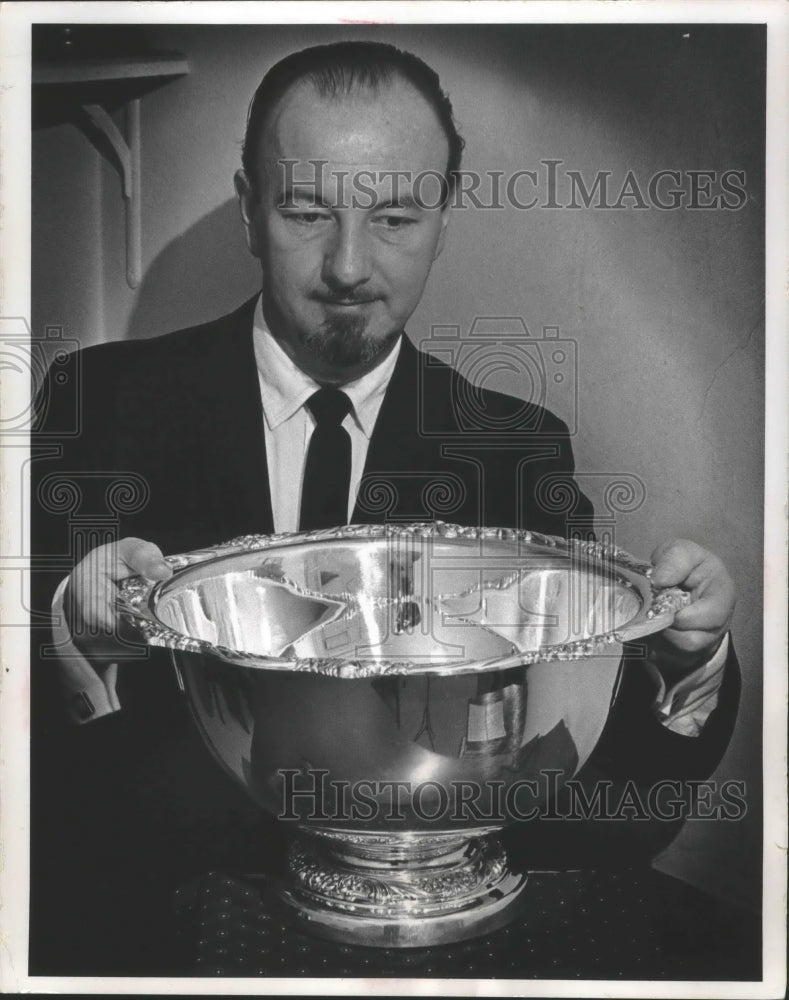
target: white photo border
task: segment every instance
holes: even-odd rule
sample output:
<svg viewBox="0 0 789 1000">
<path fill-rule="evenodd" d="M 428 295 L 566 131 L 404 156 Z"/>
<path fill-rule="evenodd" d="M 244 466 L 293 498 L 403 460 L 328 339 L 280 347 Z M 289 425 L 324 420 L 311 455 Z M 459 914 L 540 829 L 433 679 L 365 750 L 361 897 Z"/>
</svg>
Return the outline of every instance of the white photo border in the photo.
<svg viewBox="0 0 789 1000">
<path fill-rule="evenodd" d="M 234 23 L 332 23 L 366 20 L 419 23 L 563 23 L 766 23 L 768 34 L 767 86 L 766 379 L 764 706 L 764 977 L 761 983 L 677 982 L 331 979 L 221 979 L 222 994 L 534 996 L 783 997 L 785 984 L 786 877 L 787 533 L 785 514 L 787 471 L 787 227 L 787 113 L 789 94 L 787 87 L 789 6 L 779 0 L 609 3 L 580 0 L 576 2 L 273 3 L 4 3 L 0 15 L 0 153 L 3 162 L 0 193 L 0 317 L 30 317 L 30 100 L 31 80 L 30 27 L 32 23 L 227 23 L 231 11 Z M 28 642 L 26 628 L 1 628 L 0 749 L 0 988 L 6 992 L 215 994 L 218 983 L 211 979 L 31 977 L 27 974 L 28 836 L 29 789 Z M 29 545 L 20 535 L 22 494 L 13 478 L 25 456 L 25 450 L 2 443 L 2 570 L 20 568 Z M 0 608 L 16 621 L 26 597 L 14 591 L 15 573 L 2 572 Z M 8 380 L 0 397 L 3 419 L 20 412 L 30 403 L 19 394 L 20 382 Z"/>
</svg>

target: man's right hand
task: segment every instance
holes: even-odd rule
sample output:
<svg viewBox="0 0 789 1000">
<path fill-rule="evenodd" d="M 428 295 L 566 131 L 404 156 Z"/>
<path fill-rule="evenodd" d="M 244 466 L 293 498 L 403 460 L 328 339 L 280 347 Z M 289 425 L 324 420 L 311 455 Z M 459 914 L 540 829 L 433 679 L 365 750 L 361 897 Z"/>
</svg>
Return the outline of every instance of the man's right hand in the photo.
<svg viewBox="0 0 789 1000">
<path fill-rule="evenodd" d="M 64 610 L 74 644 L 88 657 L 110 659 L 119 646 L 128 647 L 129 641 L 122 638 L 115 610 L 117 590 L 116 582 L 131 576 L 140 575 L 154 581 L 168 579 L 173 573 L 165 561 L 161 550 L 154 544 L 135 537 L 127 537 L 118 542 L 96 547 L 76 566 L 70 575 L 64 597 Z"/>
</svg>

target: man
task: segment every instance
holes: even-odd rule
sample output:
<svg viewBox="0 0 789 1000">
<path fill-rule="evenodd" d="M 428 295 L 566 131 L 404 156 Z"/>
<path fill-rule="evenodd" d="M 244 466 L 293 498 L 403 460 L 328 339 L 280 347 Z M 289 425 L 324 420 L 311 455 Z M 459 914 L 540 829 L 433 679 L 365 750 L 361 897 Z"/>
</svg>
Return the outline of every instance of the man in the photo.
<svg viewBox="0 0 789 1000">
<path fill-rule="evenodd" d="M 81 356 L 85 430 L 54 459 L 36 462 L 38 512 L 34 528 L 39 553 L 64 551 L 69 524 L 47 492 L 59 476 L 110 470 L 132 474 L 145 484 L 147 502 L 122 514 L 122 540 L 98 546 L 79 560 L 65 585 L 56 588 L 75 642 L 59 634 L 68 709 L 83 726 L 78 743 L 64 733 L 43 674 L 34 695 L 53 742 L 71 746 L 61 761 L 42 763 L 40 785 L 60 809 L 90 812 L 91 850 L 107 851 L 107 841 L 150 853 L 150 870 L 175 882 L 202 867 L 232 864 L 239 834 L 258 821 L 243 818 L 246 805 L 211 769 L 159 660 L 120 666 L 112 602 L 117 581 L 134 573 L 161 580 L 170 574 L 161 553 L 185 551 L 247 533 L 290 531 L 339 523 L 436 517 L 461 523 L 524 527 L 556 535 L 567 532 L 565 517 L 540 506 L 538 485 L 547 475 L 573 476 L 568 429 L 550 412 L 495 393 L 476 391 L 454 371 L 418 353 L 402 334 L 445 239 L 453 181 L 463 147 L 436 75 L 418 59 L 385 45 L 345 43 L 296 53 L 270 70 L 253 99 L 236 190 L 250 251 L 262 262 L 262 293 L 227 318 L 151 341 L 106 344 Z M 646 660 L 626 662 L 616 709 L 586 770 L 585 780 L 708 776 L 726 747 L 737 708 L 737 666 L 727 633 L 734 605 L 733 585 L 721 561 L 692 542 L 669 541 L 653 553 L 655 584 L 685 586 L 694 598 L 669 630 L 649 640 Z M 659 825 L 550 833 L 551 865 L 577 865 L 615 849 L 627 860 L 649 858 L 677 828 Z M 52 381 L 42 434 L 54 435 L 74 400 Z M 79 807 L 62 788 L 68 768 L 84 779 Z M 135 878 L 122 883 L 130 896 L 147 859 L 124 859 Z M 487 419 L 469 426 L 464 401 L 471 397 Z M 415 179 L 439 179 L 440 206 Z M 105 484 L 88 483 L 85 502 L 100 504 Z M 429 490 L 448 487 L 452 498 L 437 508 Z M 589 519 L 591 505 L 580 495 L 577 508 Z M 112 802 L 95 804 L 97 786 Z M 508 448 L 496 447 L 506 426 Z M 214 830 L 198 842 L 194 830 Z"/>
</svg>

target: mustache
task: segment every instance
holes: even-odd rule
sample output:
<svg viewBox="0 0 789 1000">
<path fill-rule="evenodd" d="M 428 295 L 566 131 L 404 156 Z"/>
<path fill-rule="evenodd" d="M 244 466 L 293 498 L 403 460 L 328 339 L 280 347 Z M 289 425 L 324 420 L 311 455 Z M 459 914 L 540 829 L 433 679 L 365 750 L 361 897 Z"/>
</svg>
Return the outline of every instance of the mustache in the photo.
<svg viewBox="0 0 789 1000">
<path fill-rule="evenodd" d="M 312 298 L 326 304 L 347 305 L 369 303 L 377 300 L 380 296 L 369 291 L 349 292 L 344 293 L 327 291 L 313 293 Z"/>
</svg>

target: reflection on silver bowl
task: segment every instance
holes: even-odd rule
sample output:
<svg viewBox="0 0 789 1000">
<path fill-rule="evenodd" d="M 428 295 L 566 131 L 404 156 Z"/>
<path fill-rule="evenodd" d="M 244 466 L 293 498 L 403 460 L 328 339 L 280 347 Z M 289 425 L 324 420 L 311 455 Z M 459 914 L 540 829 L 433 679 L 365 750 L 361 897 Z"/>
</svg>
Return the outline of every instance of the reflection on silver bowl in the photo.
<svg viewBox="0 0 789 1000">
<path fill-rule="evenodd" d="M 526 877 L 510 871 L 503 850 L 491 834 L 526 807 L 515 796 L 529 789 L 529 808 L 540 808 L 533 791 L 548 768 L 570 779 L 587 760 L 605 725 L 617 676 L 621 643 L 667 627 L 688 595 L 651 587 L 647 567 L 618 549 L 504 529 L 471 529 L 437 523 L 402 526 L 355 526 L 299 535 L 247 536 L 211 549 L 168 558 L 175 574 L 166 582 L 124 581 L 118 602 L 122 615 L 149 644 L 172 647 L 199 731 L 221 765 L 269 812 L 296 825 L 303 836 L 293 846 L 284 897 L 307 926 L 335 939 L 391 946 L 416 946 L 484 934 L 512 918 Z"/>
</svg>

